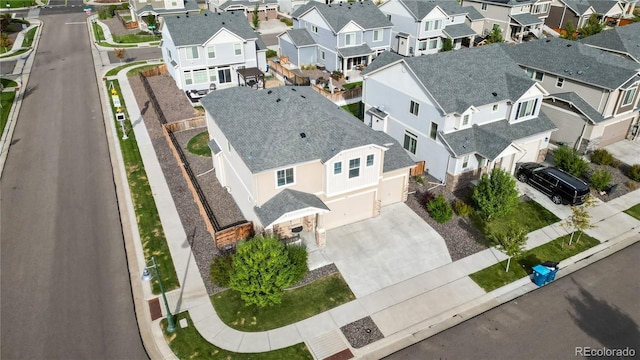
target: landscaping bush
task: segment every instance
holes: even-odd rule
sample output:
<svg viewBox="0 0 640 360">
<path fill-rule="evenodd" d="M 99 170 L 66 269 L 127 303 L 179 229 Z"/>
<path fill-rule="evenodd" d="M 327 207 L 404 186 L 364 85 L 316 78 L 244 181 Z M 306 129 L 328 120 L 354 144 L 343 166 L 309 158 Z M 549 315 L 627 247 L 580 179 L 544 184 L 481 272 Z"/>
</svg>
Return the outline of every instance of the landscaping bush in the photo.
<svg viewBox="0 0 640 360">
<path fill-rule="evenodd" d="M 293 21 L 287 18 L 282 18 L 279 20 L 288 26 L 293 26 Z"/>
<path fill-rule="evenodd" d="M 266 58 L 272 58 L 277 56 L 278 55 L 276 50 L 270 49 L 269 48 L 266 52 Z"/>
<path fill-rule="evenodd" d="M 593 163 L 601 165 L 611 165 L 613 161 L 613 156 L 605 149 L 596 149 L 591 153 L 590 158 Z"/>
<path fill-rule="evenodd" d="M 210 267 L 210 274 L 212 283 L 218 286 L 223 287 L 228 287 L 230 279 L 230 274 L 232 270 L 232 258 L 231 254 L 227 254 L 214 257 Z"/>
<path fill-rule="evenodd" d="M 420 175 L 416 175 L 418 176 L 414 176 L 414 179 L 419 185 L 424 186 L 425 184 L 425 180 L 424 176 Z"/>
<path fill-rule="evenodd" d="M 425 206 L 436 198 L 434 193 L 433 195 L 433 193 L 429 191 L 425 191 L 422 195 L 422 202 Z"/>
<path fill-rule="evenodd" d="M 520 203 L 520 201 L 514 178 L 508 173 L 500 168 L 496 168 L 489 174 L 484 173 L 478 185 L 473 190 L 472 198 L 481 214 L 486 220 L 491 220 L 495 217 L 503 216 L 507 214 Z"/>
<path fill-rule="evenodd" d="M 591 177 L 590 182 L 591 182 L 591 186 L 597 190 L 600 191 L 604 190 L 609 184 L 611 180 L 611 176 L 610 171 L 602 169 L 604 170 L 599 170 L 595 171 Z"/>
<path fill-rule="evenodd" d="M 297 283 L 303 280 L 308 271 L 308 265 L 307 261 L 308 257 L 307 249 L 303 246 L 295 245 L 289 245 L 286 247 L 289 259 L 292 264 L 293 284 Z"/>
<path fill-rule="evenodd" d="M 610 166 L 614 168 L 620 168 L 620 167 L 622 164 L 623 163 L 619 160 L 615 158 L 614 157 L 610 165 Z"/>
<path fill-rule="evenodd" d="M 459 199 L 454 202 L 454 204 L 453 209 L 458 216 L 464 217 L 469 216 L 473 211 L 473 209 L 469 204 Z"/>
<path fill-rule="evenodd" d="M 100 8 L 98 11 L 98 18 L 101 20 L 107 19 L 113 17 L 113 14 L 109 8 Z"/>
<path fill-rule="evenodd" d="M 581 176 L 585 173 L 588 168 L 588 164 L 576 150 L 565 146 L 560 146 L 555 150 L 554 155 L 554 162 L 557 167 L 577 177 Z"/>
<path fill-rule="evenodd" d="M 640 181 L 640 164 L 635 164 L 630 167 L 629 167 L 627 175 L 629 178 L 635 181 Z"/>
<path fill-rule="evenodd" d="M 441 193 L 440 195 L 433 200 L 427 203 L 426 207 L 430 215 L 436 222 L 440 223 L 444 223 L 448 221 L 452 218 L 453 211 L 450 205 Z"/>
<path fill-rule="evenodd" d="M 638 184 L 636 182 L 632 181 L 629 181 L 624 184 L 632 191 L 635 190 L 638 188 Z"/>
</svg>

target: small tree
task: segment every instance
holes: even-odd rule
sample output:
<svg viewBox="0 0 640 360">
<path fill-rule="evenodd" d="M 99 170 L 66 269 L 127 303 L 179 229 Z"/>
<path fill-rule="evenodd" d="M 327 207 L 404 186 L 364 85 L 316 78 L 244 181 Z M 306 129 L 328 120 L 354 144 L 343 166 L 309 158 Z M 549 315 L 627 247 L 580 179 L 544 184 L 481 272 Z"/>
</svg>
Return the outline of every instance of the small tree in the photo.
<svg viewBox="0 0 640 360">
<path fill-rule="evenodd" d="M 572 213 L 562 224 L 564 226 L 572 230 L 569 242 L 569 246 L 571 246 L 575 232 L 578 231 L 580 232 L 575 242 L 578 242 L 583 232 L 587 230 L 595 227 L 596 226 L 591 224 L 591 216 L 588 212 L 587 209 L 595 205 L 595 198 L 590 195 L 585 199 L 585 203 L 579 206 L 575 206 L 571 207 Z"/>
<path fill-rule="evenodd" d="M 485 219 L 490 220 L 497 216 L 501 216 L 508 213 L 519 204 L 520 200 L 516 186 L 515 181 L 510 174 L 500 168 L 496 168 L 489 174 L 484 174 L 478 184 L 473 191 L 472 198 L 481 213 Z"/>
<path fill-rule="evenodd" d="M 585 173 L 588 168 L 588 162 L 582 158 L 578 151 L 572 148 L 565 146 L 559 146 L 554 153 L 554 162 L 557 167 L 577 177 L 579 177 Z"/>
<path fill-rule="evenodd" d="M 577 30 L 582 38 L 597 34 L 603 31 L 604 27 L 597 15 L 598 14 L 592 14 L 587 21 L 587 23 L 581 28 Z"/>
<path fill-rule="evenodd" d="M 611 175 L 609 171 L 604 169 L 602 169 L 594 172 L 590 180 L 592 187 L 599 191 L 603 191 L 609 184 L 611 180 Z"/>
<path fill-rule="evenodd" d="M 566 23 L 565 28 L 565 32 L 563 36 L 561 36 L 565 39 L 570 40 L 575 40 L 576 38 L 576 33 L 575 35 L 576 30 L 575 26 L 573 22 L 573 21 L 568 20 Z"/>
<path fill-rule="evenodd" d="M 508 257 L 506 269 L 507 273 L 509 270 L 511 258 L 521 255 L 527 240 L 527 230 L 522 226 L 512 221 L 509 227 L 505 232 L 490 233 L 489 236 L 490 240 L 494 243 L 499 250 L 504 252 Z"/>
<path fill-rule="evenodd" d="M 121 62 L 125 59 L 126 55 L 126 50 L 123 48 L 117 48 L 115 49 L 114 50 L 114 54 L 120 61 Z"/>
<path fill-rule="evenodd" d="M 444 52 L 453 50 L 453 43 L 451 39 L 449 38 L 445 38 L 441 51 Z"/>
<path fill-rule="evenodd" d="M 487 43 L 503 43 L 504 39 L 500 27 L 496 25 L 495 24 L 488 40 L 487 39 Z"/>
<path fill-rule="evenodd" d="M 441 193 L 435 199 L 427 203 L 426 207 L 430 215 L 436 222 L 440 223 L 444 223 L 448 221 L 452 218 L 453 212 L 451 205 L 447 201 Z"/>
<path fill-rule="evenodd" d="M 259 19 L 259 15 L 258 11 L 259 7 L 258 4 L 256 4 L 253 11 L 252 18 L 252 24 L 255 29 L 257 29 L 259 25 L 260 20 Z"/>
<path fill-rule="evenodd" d="M 233 270 L 230 276 L 229 287 L 241 293 L 241 299 L 248 305 L 256 305 L 260 307 L 277 305 L 282 301 L 283 289 L 295 283 L 293 268 L 284 244 L 278 238 L 270 236 L 265 237 L 259 236 L 238 244 L 236 253 L 233 258 Z"/>
</svg>

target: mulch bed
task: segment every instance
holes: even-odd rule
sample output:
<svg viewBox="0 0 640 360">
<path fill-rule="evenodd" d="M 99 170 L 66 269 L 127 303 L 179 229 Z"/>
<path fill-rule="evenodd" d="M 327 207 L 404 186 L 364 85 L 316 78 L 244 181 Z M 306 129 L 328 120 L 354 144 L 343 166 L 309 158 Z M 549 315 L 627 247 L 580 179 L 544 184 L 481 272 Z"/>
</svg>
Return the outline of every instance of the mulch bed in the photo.
<svg viewBox="0 0 640 360">
<path fill-rule="evenodd" d="M 366 317 L 348 324 L 340 328 L 352 347 L 356 348 L 360 348 L 384 338 L 384 336 L 371 318 L 372 317 Z"/>
</svg>

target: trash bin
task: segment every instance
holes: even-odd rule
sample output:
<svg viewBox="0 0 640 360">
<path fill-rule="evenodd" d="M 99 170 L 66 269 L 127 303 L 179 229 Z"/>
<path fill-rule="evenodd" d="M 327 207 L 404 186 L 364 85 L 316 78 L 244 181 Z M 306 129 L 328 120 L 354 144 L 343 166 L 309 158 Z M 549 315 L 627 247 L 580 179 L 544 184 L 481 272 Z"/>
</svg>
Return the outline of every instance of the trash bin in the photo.
<svg viewBox="0 0 640 360">
<path fill-rule="evenodd" d="M 547 268 L 547 267 L 541 265 L 537 265 L 533 267 L 533 279 L 534 283 L 538 286 L 542 286 L 546 284 L 548 275 L 552 271 Z"/>
<path fill-rule="evenodd" d="M 550 261 L 546 261 L 541 264 L 541 265 L 549 269 L 550 271 L 548 275 L 547 276 L 547 282 L 555 281 L 555 277 L 558 270 L 558 262 Z"/>
</svg>

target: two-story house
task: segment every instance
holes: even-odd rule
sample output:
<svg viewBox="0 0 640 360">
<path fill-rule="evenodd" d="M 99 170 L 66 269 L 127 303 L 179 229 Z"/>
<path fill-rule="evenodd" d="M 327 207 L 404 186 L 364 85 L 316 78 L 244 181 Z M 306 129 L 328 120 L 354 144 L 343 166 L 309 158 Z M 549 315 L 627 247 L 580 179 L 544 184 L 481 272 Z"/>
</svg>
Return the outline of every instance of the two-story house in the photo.
<svg viewBox="0 0 640 360">
<path fill-rule="evenodd" d="M 503 35 L 505 41 L 514 42 L 522 42 L 525 36 L 532 35 L 538 38 L 542 35 L 542 27 L 549 12 L 551 0 L 461 0 L 462 6 L 472 6 L 482 14 L 485 18 L 484 35 L 490 34 L 495 28 L 499 28 Z"/>
<path fill-rule="evenodd" d="M 308 87 L 279 87 L 255 92 L 243 86 L 210 93 L 200 101 L 205 109 L 216 177 L 234 198 L 244 216 L 253 223 L 257 231 L 273 232 L 285 238 L 299 232 L 316 237 L 319 246 L 324 245 L 326 230 L 377 216 L 382 206 L 407 200 L 409 170 L 415 165 L 400 145 L 388 135 L 370 129 L 359 120 Z"/>
<path fill-rule="evenodd" d="M 392 53 L 385 53 L 378 57 L 364 73 L 363 101 L 365 106 L 365 123 L 374 129 L 386 132 L 401 143 L 408 154 L 416 161 L 424 161 L 429 175 L 439 180 L 449 189 L 456 189 L 478 178 L 483 173 L 499 167 L 513 174 L 517 162 L 540 161 L 546 154 L 549 137 L 555 126 L 540 110 L 543 97 L 546 93 L 541 86 L 529 78 L 515 62 L 509 58 L 500 45 L 488 45 L 455 52 L 446 52 L 425 56 L 404 58 Z"/>
<path fill-rule="evenodd" d="M 162 16 L 189 13 L 198 13 L 201 9 L 195 0 L 129 0 L 129 8 L 132 20 L 136 21 L 140 30 L 156 31 L 162 23 Z M 157 28 L 149 28 L 147 21 L 147 16 L 153 16 L 155 21 L 154 23 Z"/>
<path fill-rule="evenodd" d="M 380 6 L 380 10 L 386 15 L 394 25 L 392 33 L 391 50 L 405 56 L 417 56 L 427 54 L 436 53 L 442 49 L 443 43 L 446 38 L 451 39 L 454 50 L 464 46 L 469 47 L 473 46 L 475 36 L 483 34 L 475 31 L 469 25 L 472 21 L 466 17 L 468 13 L 475 10 L 470 7 L 464 8 L 454 1 L 440 0 L 389 0 Z"/>
<path fill-rule="evenodd" d="M 279 4 L 277 0 L 261 0 L 257 1 L 251 0 L 230 0 L 232 1 L 227 1 L 220 5 L 212 9 L 212 11 L 227 11 L 240 12 L 244 13 L 250 24 L 253 20 L 254 13 L 257 9 L 257 14 L 259 21 L 266 21 L 270 19 L 276 19 L 277 17 L 278 8 Z M 209 6 L 213 5 L 211 2 Z"/>
<path fill-rule="evenodd" d="M 609 30 L 578 40 L 582 43 L 589 46 L 624 56 L 640 64 L 640 21 L 626 26 L 616 27 Z"/>
<path fill-rule="evenodd" d="M 329 71 L 339 71 L 345 74 L 349 71 L 360 69 L 368 65 L 375 56 L 390 49 L 392 23 L 387 18 L 373 2 L 369 1 L 351 3 L 325 4 L 312 1 L 296 9 L 292 14 L 294 22 L 294 29 L 284 32 L 278 36 L 281 55 L 288 56 L 289 62 L 297 66 L 313 64 L 322 66 Z"/>
<path fill-rule="evenodd" d="M 591 47 L 578 42 L 558 38 L 540 40 L 513 46 L 505 46 L 505 50 L 523 69 L 549 93 L 542 104 L 544 111 L 557 126 L 559 130 L 552 135 L 552 140 L 563 143 L 583 151 L 605 146 L 626 138 L 632 138 L 637 135 L 640 110 L 638 103 L 640 80 L 640 64 L 620 56 Z"/>
<path fill-rule="evenodd" d="M 186 91 L 193 90 L 219 89 L 226 87 L 242 85 L 243 81 L 237 73 L 242 69 L 257 69 L 261 71 L 266 71 L 266 46 L 258 34 L 254 32 L 243 13 L 225 12 L 214 13 L 207 10 L 197 14 L 190 14 L 165 17 L 164 24 L 161 30 L 163 39 L 161 45 L 162 54 L 169 73 L 174 79 L 178 88 Z"/>
<path fill-rule="evenodd" d="M 626 9 L 635 6 L 631 3 L 620 0 L 553 0 L 551 4 L 549 15 L 544 23 L 551 28 L 562 29 L 566 28 L 567 22 L 571 22 L 576 29 L 584 26 L 592 15 L 596 15 L 601 22 L 611 25 L 616 25 L 625 14 Z"/>
</svg>

